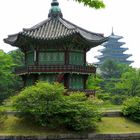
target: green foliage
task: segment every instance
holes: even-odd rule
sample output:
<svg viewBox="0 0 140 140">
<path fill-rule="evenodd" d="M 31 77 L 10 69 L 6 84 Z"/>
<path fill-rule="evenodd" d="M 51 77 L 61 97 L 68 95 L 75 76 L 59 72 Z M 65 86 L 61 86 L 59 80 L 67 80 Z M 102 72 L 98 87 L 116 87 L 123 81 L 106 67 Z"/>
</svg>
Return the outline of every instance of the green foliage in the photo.
<svg viewBox="0 0 140 140">
<path fill-rule="evenodd" d="M 111 99 L 111 95 L 108 93 L 98 93 L 97 96 L 98 98 L 104 101 L 110 100 Z"/>
<path fill-rule="evenodd" d="M 13 63 L 15 64 L 15 68 L 17 66 L 23 66 L 25 62 L 24 61 L 24 53 L 22 52 L 18 49 L 16 50 L 11 51 L 7 54 L 10 55 L 12 57 L 13 61 Z"/>
<path fill-rule="evenodd" d="M 105 8 L 105 5 L 102 0 L 74 0 L 77 1 L 80 3 L 83 3 L 85 5 L 96 9 Z"/>
<path fill-rule="evenodd" d="M 90 96 L 88 99 L 93 105 L 100 109 L 100 107 L 102 107 L 104 103 L 104 101 L 103 100 L 93 96 Z"/>
<path fill-rule="evenodd" d="M 103 83 L 103 79 L 98 75 L 90 75 L 88 78 L 86 85 L 87 89 L 89 89 L 94 90 L 99 92 L 100 90 L 101 92 L 101 88 L 100 85 L 102 81 Z"/>
<path fill-rule="evenodd" d="M 116 94 L 117 95 L 113 95 L 111 98 L 111 102 L 116 105 L 121 105 L 125 99 L 126 97 L 125 96 Z"/>
<path fill-rule="evenodd" d="M 125 99 L 129 96 L 135 93 L 136 93 L 135 90 L 136 92 L 135 88 L 139 91 L 138 85 L 140 85 L 140 82 L 138 82 L 140 78 L 137 73 L 136 77 L 134 73 L 132 73 L 132 71 L 133 69 L 127 65 L 117 63 L 112 60 L 108 60 L 104 62 L 100 67 L 101 73 L 102 78 L 103 76 L 103 82 L 100 84 L 102 89 L 102 92 L 105 93 L 104 95 L 100 95 L 99 93 L 99 98 L 100 98 L 105 101 L 106 100 L 108 100 L 114 104 L 118 105 L 122 104 Z M 106 92 L 110 94 L 106 96 Z M 134 94 L 137 95 L 138 97 L 138 94 Z M 133 84 L 133 85 L 130 84 L 134 83 Z M 133 93 L 132 92 L 133 90 Z"/>
<path fill-rule="evenodd" d="M 120 94 L 125 94 L 127 96 L 140 96 L 140 69 L 138 69 L 130 68 L 130 69 L 123 73 L 121 77 L 120 82 L 116 83 L 115 85 L 116 91 Z"/>
<path fill-rule="evenodd" d="M 100 66 L 101 74 L 103 77 L 104 78 L 108 79 L 113 78 L 119 78 L 121 76 L 122 70 L 122 69 L 124 65 L 119 64 L 115 62 L 112 60 L 107 60 Z"/>
<path fill-rule="evenodd" d="M 7 115 L 4 110 L 0 110 L 0 126 L 3 125 L 4 121 L 7 119 Z"/>
<path fill-rule="evenodd" d="M 1 50 L 0 51 L 0 104 L 2 104 L 3 100 L 14 94 L 15 94 L 15 93 L 21 86 L 21 79 L 14 74 L 12 72 L 16 64 L 14 64 L 13 59 L 10 55 L 5 53 Z"/>
<path fill-rule="evenodd" d="M 124 102 L 122 111 L 124 116 L 126 116 L 133 120 L 140 122 L 140 97 L 133 97 L 129 99 Z"/>
<path fill-rule="evenodd" d="M 68 96 L 64 96 L 63 94 L 65 90 L 63 86 L 57 83 L 52 84 L 40 82 L 35 85 L 30 87 L 28 87 L 22 91 L 19 95 L 12 98 L 13 104 L 17 111 L 21 112 L 21 116 L 25 118 L 30 118 L 31 121 L 33 121 L 39 125 L 43 126 L 47 126 L 48 128 L 65 127 L 69 129 L 79 131 L 79 130 L 83 130 L 96 127 L 95 126 L 95 122 L 100 118 L 100 116 L 96 109 L 91 102 L 87 100 L 87 98 L 84 93 L 73 93 Z"/>
</svg>

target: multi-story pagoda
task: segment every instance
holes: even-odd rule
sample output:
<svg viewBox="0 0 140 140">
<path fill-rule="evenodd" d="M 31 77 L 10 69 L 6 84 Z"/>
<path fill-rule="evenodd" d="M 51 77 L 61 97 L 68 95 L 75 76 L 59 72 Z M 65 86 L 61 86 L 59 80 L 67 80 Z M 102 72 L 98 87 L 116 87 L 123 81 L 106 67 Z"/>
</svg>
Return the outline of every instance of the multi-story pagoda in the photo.
<svg viewBox="0 0 140 140">
<path fill-rule="evenodd" d="M 99 62 L 96 63 L 99 64 L 99 65 L 103 63 L 107 60 L 111 60 L 119 63 L 131 65 L 130 64 L 134 62 L 132 61 L 127 60 L 127 58 L 128 58 L 133 55 L 129 54 L 124 54 L 125 51 L 129 49 L 127 48 L 120 47 L 126 43 L 118 41 L 124 37 L 116 35 L 115 35 L 113 31 L 113 30 L 112 28 L 112 33 L 109 37 L 108 41 L 102 44 L 102 45 L 104 48 L 100 50 L 97 50 L 103 54 L 99 56 L 95 56 L 95 58 L 98 58 Z"/>
<path fill-rule="evenodd" d="M 4 39 L 4 42 L 10 44 L 10 45 L 19 47 L 21 51 L 25 54 L 25 67 L 20 68 L 16 70 L 16 73 L 22 77 L 24 81 L 25 86 L 27 85 L 31 85 L 35 82 L 40 80 L 44 80 L 50 82 L 55 82 L 55 81 L 63 83 L 66 88 L 72 90 L 86 90 L 86 80 L 89 74 L 95 73 L 96 69 L 94 66 L 87 66 L 86 61 L 86 52 L 90 50 L 93 47 L 97 46 L 101 44 L 107 40 L 102 34 L 94 33 L 86 30 L 64 19 L 60 9 L 57 0 L 53 0 L 51 4 L 51 8 L 48 15 L 48 19 L 28 29 L 23 29 L 23 31 L 13 35 L 9 35 L 8 38 Z"/>
</svg>

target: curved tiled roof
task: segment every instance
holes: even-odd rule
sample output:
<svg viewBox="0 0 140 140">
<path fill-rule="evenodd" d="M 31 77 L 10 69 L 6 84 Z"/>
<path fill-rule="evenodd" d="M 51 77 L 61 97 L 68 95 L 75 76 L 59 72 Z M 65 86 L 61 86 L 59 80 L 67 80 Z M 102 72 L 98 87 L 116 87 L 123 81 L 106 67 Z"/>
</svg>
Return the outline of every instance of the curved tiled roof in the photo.
<svg viewBox="0 0 140 140">
<path fill-rule="evenodd" d="M 27 29 L 23 29 L 23 31 L 13 35 L 8 36 L 8 38 L 4 39 L 5 42 L 14 46 L 16 46 L 20 44 L 18 41 L 23 39 L 22 44 L 22 45 L 25 43 L 23 37 L 26 41 L 26 37 L 29 38 L 36 40 L 46 41 L 50 41 L 62 39 L 66 39 L 67 37 L 71 37 L 75 35 L 79 35 L 81 39 L 82 39 L 91 47 L 99 45 L 106 41 L 107 41 L 108 38 L 106 38 L 102 35 L 104 34 L 95 33 L 88 31 L 68 21 L 64 19 L 63 20 L 63 16 L 59 7 L 59 2 L 58 4 L 57 0 L 53 0 L 51 4 L 52 7 L 51 8 L 49 12 L 48 19 L 36 25 L 31 28 Z"/>
<path fill-rule="evenodd" d="M 76 34 L 80 35 L 82 38 L 90 43 L 95 43 L 100 44 L 106 41 L 107 39 L 102 34 L 96 33 L 91 32 L 84 29 L 73 24 L 66 20 L 59 17 L 55 18 L 49 18 L 49 19 L 42 22 L 36 25 L 31 28 L 27 29 L 23 29 L 23 31 L 18 33 L 18 34 L 8 36 L 8 38 L 4 40 L 5 42 L 9 44 L 14 45 L 17 40 L 19 37 L 19 35 L 21 35 L 25 37 L 29 37 L 33 39 L 46 40 L 56 40 L 62 38 L 68 37 L 73 35 Z"/>
<path fill-rule="evenodd" d="M 24 29 L 20 34 L 36 39 L 49 40 L 53 40 L 61 38 L 72 35 L 72 34 L 76 33 L 76 31 L 74 27 L 70 25 L 63 24 L 61 19 L 59 18 L 60 19 L 53 18 L 55 19 L 49 19 L 44 22 L 41 23 L 29 29 Z"/>
</svg>

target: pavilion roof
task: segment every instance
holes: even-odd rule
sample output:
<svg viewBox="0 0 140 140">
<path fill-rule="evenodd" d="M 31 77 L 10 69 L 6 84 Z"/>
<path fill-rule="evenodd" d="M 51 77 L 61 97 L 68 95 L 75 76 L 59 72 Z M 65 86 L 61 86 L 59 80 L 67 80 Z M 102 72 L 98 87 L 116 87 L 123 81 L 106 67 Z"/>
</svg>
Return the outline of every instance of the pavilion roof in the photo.
<svg viewBox="0 0 140 140">
<path fill-rule="evenodd" d="M 102 34 L 91 32 L 84 29 L 64 19 L 60 10 L 58 7 L 58 2 L 55 0 L 53 0 L 52 4 L 52 8 L 49 13 L 48 19 L 28 29 L 23 29 L 23 31 L 13 35 L 9 35 L 8 38 L 4 39 L 4 43 L 5 42 L 14 46 L 17 46 L 17 41 L 20 40 L 21 36 L 23 38 L 29 38 L 37 40 L 47 41 L 51 41 L 55 40 L 64 39 L 71 36 L 78 35 L 85 41 L 92 46 L 96 46 L 101 44 L 106 41 L 107 41 L 108 38 L 104 37 L 104 35 Z"/>
</svg>

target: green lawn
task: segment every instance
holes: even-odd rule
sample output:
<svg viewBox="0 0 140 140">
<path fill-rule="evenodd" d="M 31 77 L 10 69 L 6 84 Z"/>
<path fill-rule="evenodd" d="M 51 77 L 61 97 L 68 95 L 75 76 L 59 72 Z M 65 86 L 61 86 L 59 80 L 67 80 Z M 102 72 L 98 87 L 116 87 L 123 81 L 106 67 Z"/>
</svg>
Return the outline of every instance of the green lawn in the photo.
<svg viewBox="0 0 140 140">
<path fill-rule="evenodd" d="M 136 132 L 140 133 L 140 123 L 137 123 L 127 119 L 123 117 L 103 117 L 101 122 L 98 123 L 98 127 L 96 132 L 99 133 L 138 133 Z"/>
<path fill-rule="evenodd" d="M 5 120 L 4 124 L 0 125 L 0 135 L 44 135 L 51 134 L 56 133 L 54 134 L 63 133 L 68 133 L 68 131 L 62 129 L 54 130 L 49 130 L 45 128 L 35 126 L 35 125 L 28 122 L 28 123 L 12 115 L 9 115 L 7 119 Z M 98 126 L 96 132 L 97 133 L 130 133 L 135 132 L 133 133 L 139 132 L 140 134 L 140 124 L 134 122 L 129 120 L 122 117 L 103 117 L 101 122 L 100 122 L 96 125 Z M 92 133 L 91 131 L 90 133 Z"/>
<path fill-rule="evenodd" d="M 12 115 L 9 115 L 7 119 L 5 120 L 4 124 L 0 125 L 0 135 L 23 135 L 27 136 L 26 135 L 30 136 L 35 135 L 45 135 L 53 133 L 59 133 L 63 132 L 60 130 L 49 130 L 45 128 L 36 126 L 36 125 L 29 122 L 26 122 L 21 119 L 18 118 Z M 64 129 L 63 131 L 64 132 Z"/>
</svg>

